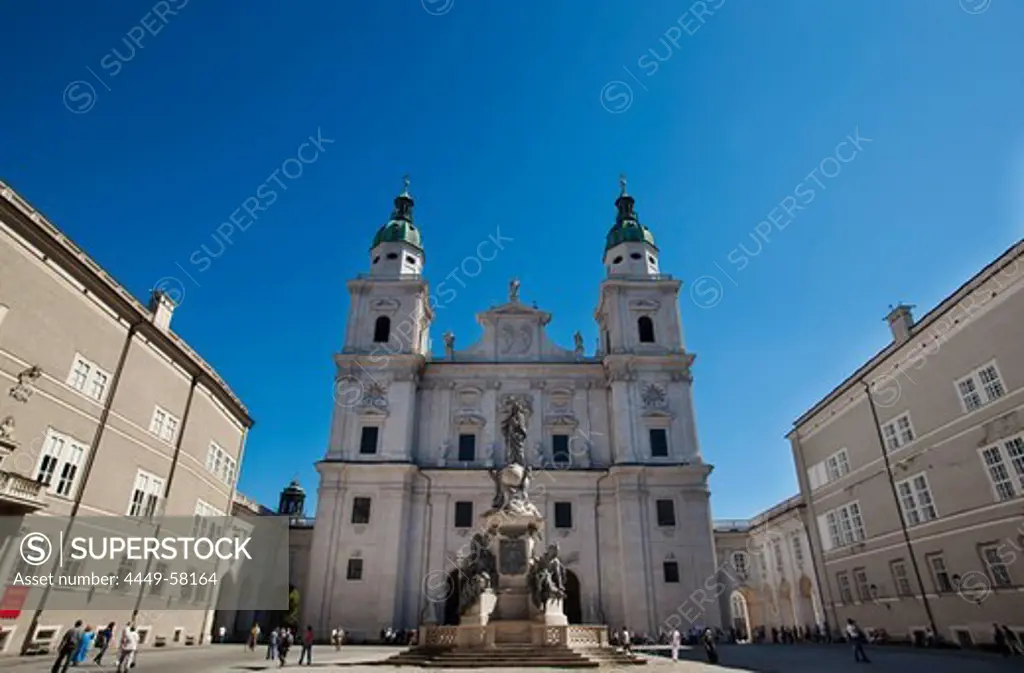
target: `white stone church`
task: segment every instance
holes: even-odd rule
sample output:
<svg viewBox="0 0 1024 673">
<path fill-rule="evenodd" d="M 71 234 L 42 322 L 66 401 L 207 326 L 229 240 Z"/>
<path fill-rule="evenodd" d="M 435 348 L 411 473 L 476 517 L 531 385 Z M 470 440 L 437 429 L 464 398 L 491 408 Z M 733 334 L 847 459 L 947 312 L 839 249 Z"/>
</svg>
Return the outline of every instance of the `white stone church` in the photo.
<svg viewBox="0 0 1024 673">
<path fill-rule="evenodd" d="M 488 469 L 501 467 L 505 454 L 500 429 L 502 405 L 511 396 L 520 396 L 530 408 L 527 445 L 534 476 L 531 497 L 545 517 L 544 542 L 557 542 L 570 571 L 565 611 L 571 623 L 603 624 L 654 634 L 664 626 L 721 623 L 714 590 L 716 570 L 707 481 L 711 469 L 700 453 L 691 392 L 693 355 L 685 349 L 679 309 L 680 281 L 661 271 L 653 235 L 639 220 L 623 183 L 615 223 L 608 232 L 603 261 L 607 275 L 597 289 L 598 352 L 586 355 L 579 334 L 574 348 L 562 348 L 545 335 L 551 314 L 520 302 L 518 281 L 510 283 L 508 302 L 476 314 L 484 332 L 475 344 L 456 350 L 453 335 L 445 334 L 445 358 L 431 356 L 429 332 L 433 316 L 421 232 L 413 222 L 413 200 L 407 189 L 395 199 L 394 213 L 373 239 L 368 272 L 347 283 L 351 296 L 344 347 L 336 356 L 336 401 L 327 455 L 317 465 L 320 481 L 308 575 L 304 580 L 303 620 L 323 634 L 340 625 L 354 637 L 374 637 L 386 626 L 409 630 L 422 623 L 457 623 L 458 564 L 495 493 Z"/>
</svg>

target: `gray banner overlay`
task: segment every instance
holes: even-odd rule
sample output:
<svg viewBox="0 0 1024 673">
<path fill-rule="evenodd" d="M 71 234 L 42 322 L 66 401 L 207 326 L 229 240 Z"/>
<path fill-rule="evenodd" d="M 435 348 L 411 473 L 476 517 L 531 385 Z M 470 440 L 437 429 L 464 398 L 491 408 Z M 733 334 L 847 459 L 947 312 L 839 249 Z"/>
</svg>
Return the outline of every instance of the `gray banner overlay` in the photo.
<svg viewBox="0 0 1024 673">
<path fill-rule="evenodd" d="M 21 517 L 0 517 L 0 579 L 4 586 L 4 609 L 33 610 L 45 604 L 46 609 L 113 610 L 288 610 L 289 525 L 287 517 L 273 516 L 231 519 L 224 517 L 172 517 L 148 519 L 123 517 L 75 517 L 32 515 Z"/>
</svg>

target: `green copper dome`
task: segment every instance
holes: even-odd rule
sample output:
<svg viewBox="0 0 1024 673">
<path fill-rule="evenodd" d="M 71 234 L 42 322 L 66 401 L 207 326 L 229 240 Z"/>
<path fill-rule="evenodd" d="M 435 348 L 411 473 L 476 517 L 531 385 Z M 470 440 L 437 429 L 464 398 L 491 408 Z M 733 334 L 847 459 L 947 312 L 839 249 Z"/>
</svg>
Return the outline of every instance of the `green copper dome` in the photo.
<svg viewBox="0 0 1024 673">
<path fill-rule="evenodd" d="M 382 243 L 391 242 L 403 242 L 423 251 L 420 231 L 414 226 L 412 213 L 414 202 L 408 191 L 408 179 L 406 179 L 406 189 L 394 200 L 394 209 L 389 222 L 379 229 L 374 237 L 371 249 Z"/>
<path fill-rule="evenodd" d="M 419 231 L 412 223 L 399 220 L 392 220 L 379 229 L 374 237 L 371 249 L 382 243 L 389 242 L 403 242 L 422 250 L 421 235 Z"/>
<path fill-rule="evenodd" d="M 616 207 L 618 211 L 615 225 L 610 229 L 607 235 L 606 251 L 619 244 L 632 241 L 646 243 L 657 249 L 654 238 L 653 233 L 639 222 L 638 217 L 634 210 L 635 200 L 625 192 L 624 181 L 623 184 L 623 192 L 616 201 Z"/>
</svg>

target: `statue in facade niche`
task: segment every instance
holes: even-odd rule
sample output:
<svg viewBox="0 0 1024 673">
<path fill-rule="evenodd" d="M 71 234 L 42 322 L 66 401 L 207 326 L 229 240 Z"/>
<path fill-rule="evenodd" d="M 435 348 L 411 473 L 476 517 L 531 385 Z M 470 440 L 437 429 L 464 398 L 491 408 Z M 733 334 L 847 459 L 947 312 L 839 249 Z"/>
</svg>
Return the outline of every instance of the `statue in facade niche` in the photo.
<svg viewBox="0 0 1024 673">
<path fill-rule="evenodd" d="M 0 422 L 0 440 L 6 440 L 9 442 L 14 442 L 15 423 L 13 417 L 9 415 Z"/>
<path fill-rule="evenodd" d="M 23 403 L 27 402 L 35 392 L 33 386 L 36 380 L 40 378 L 42 374 L 41 368 L 37 366 L 33 366 L 21 372 L 18 376 L 18 383 L 9 390 L 9 395 L 16 400 Z"/>
</svg>

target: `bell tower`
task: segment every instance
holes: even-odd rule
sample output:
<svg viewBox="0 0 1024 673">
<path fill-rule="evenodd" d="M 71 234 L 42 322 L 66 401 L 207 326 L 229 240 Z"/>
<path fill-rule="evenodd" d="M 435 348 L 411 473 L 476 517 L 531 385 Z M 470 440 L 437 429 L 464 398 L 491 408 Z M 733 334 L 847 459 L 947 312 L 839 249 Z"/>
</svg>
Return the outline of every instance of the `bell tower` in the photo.
<svg viewBox="0 0 1024 673">
<path fill-rule="evenodd" d="M 623 176 L 620 180 L 620 194 L 616 202 L 616 221 L 607 234 L 604 258 L 606 277 L 600 287 L 600 302 L 595 314 L 599 329 L 602 356 L 613 397 L 615 462 L 666 464 L 700 461 L 692 409 L 689 367 L 694 358 L 685 349 L 678 301 L 682 282 L 661 271 L 653 232 L 641 223 L 635 208 L 635 199 L 626 192 L 626 182 Z"/>
</svg>

